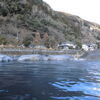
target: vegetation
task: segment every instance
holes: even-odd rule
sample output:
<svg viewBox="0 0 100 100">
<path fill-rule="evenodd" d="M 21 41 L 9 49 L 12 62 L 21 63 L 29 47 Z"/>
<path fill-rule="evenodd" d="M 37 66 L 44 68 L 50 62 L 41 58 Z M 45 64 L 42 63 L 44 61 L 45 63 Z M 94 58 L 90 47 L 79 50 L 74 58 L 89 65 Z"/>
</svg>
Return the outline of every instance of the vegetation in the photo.
<svg viewBox="0 0 100 100">
<path fill-rule="evenodd" d="M 31 44 L 31 39 L 28 37 L 26 37 L 23 41 L 24 46 L 27 47 Z"/>
<path fill-rule="evenodd" d="M 5 16 L 3 17 L 7 16 L 8 12 L 8 10 L 4 8 L 3 9 L 0 5 L 0 15 Z"/>
<path fill-rule="evenodd" d="M 30 25 L 31 25 L 31 27 L 35 29 L 39 29 L 42 25 L 40 21 L 36 19 L 31 20 L 30 22 L 30 20 L 26 22 Z"/>
<path fill-rule="evenodd" d="M 4 4 L 0 5 L 0 15 L 6 16 L 9 15 L 20 14 L 24 14 L 28 12 L 30 12 L 31 8 L 30 5 L 26 4 L 21 4 L 19 1 L 21 0 L 4 0 L 2 3 Z"/>
<path fill-rule="evenodd" d="M 5 37 L 1 35 L 0 36 L 0 45 L 2 45 L 3 43 L 3 45 L 7 44 L 7 41 Z"/>
<path fill-rule="evenodd" d="M 43 1 L 41 0 L 34 0 L 34 4 L 42 4 Z"/>
<path fill-rule="evenodd" d="M 58 43 L 66 41 L 70 41 L 76 43 L 78 46 L 78 48 L 81 48 L 81 44 L 84 42 L 88 43 L 89 41 L 93 42 L 100 38 L 100 36 L 96 34 L 100 32 L 99 30 L 95 31 L 91 31 L 90 28 L 92 26 L 99 27 L 100 29 L 100 26 L 93 23 L 91 23 L 82 19 L 77 16 L 74 16 L 70 14 L 67 14 L 60 12 L 53 11 L 48 4 L 45 3 L 41 0 L 0 0 L 0 33 L 1 33 L 6 37 L 2 38 L 0 36 L 0 44 L 6 44 L 6 41 L 10 43 L 11 40 L 13 44 L 14 42 L 15 43 L 17 35 L 17 31 L 18 32 L 20 33 L 19 37 L 20 39 L 20 43 L 24 43 L 25 46 L 29 46 L 32 43 L 43 44 L 49 48 L 49 47 L 53 47 L 54 48 Z M 39 32 L 40 35 L 39 35 L 38 39 L 34 39 L 26 38 L 28 36 L 32 38 L 35 37 L 31 35 L 35 33 L 35 32 Z M 44 37 L 46 37 L 46 39 L 43 38 L 43 34 L 44 34 L 46 33 L 49 35 Z"/>
<path fill-rule="evenodd" d="M 77 49 L 81 49 L 82 47 L 82 43 L 80 41 L 76 41 L 77 47 Z"/>
</svg>

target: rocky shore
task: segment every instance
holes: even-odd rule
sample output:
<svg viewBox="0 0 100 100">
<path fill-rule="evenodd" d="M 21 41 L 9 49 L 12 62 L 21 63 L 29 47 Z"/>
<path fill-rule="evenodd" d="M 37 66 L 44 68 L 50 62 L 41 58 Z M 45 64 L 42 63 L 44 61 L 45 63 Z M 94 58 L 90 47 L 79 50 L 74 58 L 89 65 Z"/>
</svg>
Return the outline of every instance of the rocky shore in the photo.
<svg viewBox="0 0 100 100">
<path fill-rule="evenodd" d="M 18 62 L 25 61 L 61 61 L 70 60 L 74 59 L 73 56 L 67 55 L 45 55 L 35 54 L 27 55 L 15 56 L 11 56 L 0 54 L 0 62 L 5 62 L 18 61 Z"/>
<path fill-rule="evenodd" d="M 100 49 L 93 51 L 84 53 L 81 57 L 82 58 L 84 58 L 88 60 L 100 60 Z"/>
<path fill-rule="evenodd" d="M 81 51 L 77 51 L 79 50 L 75 51 L 75 50 L 73 51 L 70 50 L 65 52 L 66 51 L 48 50 L 49 51 L 45 50 L 31 50 L 27 49 L 21 50 L 15 49 L 17 50 L 11 49 L 13 50 L 8 49 L 10 50 L 4 49 L 6 50 L 0 50 L 0 62 L 3 62 L 8 61 L 6 62 L 13 61 L 58 61 L 73 60 L 85 60 L 96 61 L 100 60 L 100 51 L 99 49 L 94 51 L 85 52 Z"/>
<path fill-rule="evenodd" d="M 13 48 L 3 48 L 1 49 L 0 50 L 0 62 L 5 61 L 15 61 L 13 60 L 22 61 L 28 61 L 26 60 L 31 61 L 42 61 L 57 60 L 66 60 L 77 59 L 81 58 L 79 57 L 82 56 L 84 52 L 83 52 L 80 50 L 69 50 L 65 51 L 59 50 L 52 50 L 46 49 L 48 50 L 34 49 L 28 48 L 24 49 L 18 48 L 20 49 L 16 48 L 11 49 Z"/>
<path fill-rule="evenodd" d="M 22 55 L 35 54 L 49 55 L 57 55 L 68 54 L 73 56 L 77 56 L 78 57 L 84 54 L 85 53 L 81 50 L 57 50 L 51 49 L 53 50 L 47 49 L 39 49 L 25 48 L 0 48 L 0 54 L 11 55 Z"/>
</svg>

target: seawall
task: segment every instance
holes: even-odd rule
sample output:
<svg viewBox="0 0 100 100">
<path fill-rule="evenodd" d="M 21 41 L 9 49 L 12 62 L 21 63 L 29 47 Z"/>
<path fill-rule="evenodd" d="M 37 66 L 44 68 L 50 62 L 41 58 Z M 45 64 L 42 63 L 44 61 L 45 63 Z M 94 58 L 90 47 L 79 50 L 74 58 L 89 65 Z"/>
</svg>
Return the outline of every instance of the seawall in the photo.
<svg viewBox="0 0 100 100">
<path fill-rule="evenodd" d="M 20 48 L 22 49 L 18 48 L 0 48 L 0 54 L 11 55 L 24 55 L 33 54 L 37 54 L 50 55 L 58 55 L 65 54 L 69 54 L 73 56 L 77 56 L 78 57 L 84 53 L 80 50 L 69 50 L 65 51 L 61 50 L 53 50 L 45 49 L 47 50 L 38 49 L 24 48 L 26 49 Z"/>
</svg>

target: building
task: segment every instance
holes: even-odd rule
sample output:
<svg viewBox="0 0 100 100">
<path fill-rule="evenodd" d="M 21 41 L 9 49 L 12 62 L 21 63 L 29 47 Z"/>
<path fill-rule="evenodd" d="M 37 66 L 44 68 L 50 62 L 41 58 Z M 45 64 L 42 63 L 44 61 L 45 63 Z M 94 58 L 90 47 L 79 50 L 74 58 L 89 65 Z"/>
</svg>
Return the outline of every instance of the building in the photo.
<svg viewBox="0 0 100 100">
<path fill-rule="evenodd" d="M 58 44 L 58 49 L 68 50 L 69 49 L 75 49 L 76 47 L 77 46 L 73 43 L 69 42 L 65 42 Z"/>
<path fill-rule="evenodd" d="M 89 49 L 88 45 L 84 44 L 82 44 L 82 50 L 86 51 L 90 50 Z"/>
<path fill-rule="evenodd" d="M 34 49 L 41 49 L 46 50 L 47 48 L 43 45 L 36 45 L 35 47 L 34 45 Z"/>
<path fill-rule="evenodd" d="M 95 44 L 82 44 L 82 49 L 85 51 L 92 51 L 97 49 L 97 45 Z"/>
</svg>

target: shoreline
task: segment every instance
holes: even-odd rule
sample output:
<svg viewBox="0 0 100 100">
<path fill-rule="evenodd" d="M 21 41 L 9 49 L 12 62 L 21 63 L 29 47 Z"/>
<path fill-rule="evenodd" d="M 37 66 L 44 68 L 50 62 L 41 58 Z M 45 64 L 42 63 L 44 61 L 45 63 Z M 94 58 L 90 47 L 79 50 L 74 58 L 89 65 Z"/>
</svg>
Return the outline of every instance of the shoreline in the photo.
<svg viewBox="0 0 100 100">
<path fill-rule="evenodd" d="M 19 56 L 22 55 L 29 55 L 34 54 L 47 55 L 64 55 L 65 54 L 70 55 L 77 58 L 79 58 L 85 53 L 81 50 L 65 50 L 67 51 L 63 50 L 54 50 L 44 49 L 40 49 L 26 48 L 0 48 L 0 54 L 9 55 L 13 56 L 16 55 L 16 56 L 19 55 Z"/>
<path fill-rule="evenodd" d="M 67 51 L 59 50 L 45 50 L 35 49 L 27 48 L 23 49 L 13 48 L 2 48 L 4 49 L 0 49 L 0 59 L 3 60 L 1 59 L 6 59 L 6 57 L 10 57 L 15 59 L 17 57 L 21 57 L 25 59 L 26 60 L 32 59 L 35 60 L 33 59 L 38 60 L 36 59 L 41 60 L 48 60 L 46 59 L 50 60 L 54 60 L 52 59 L 57 60 L 61 60 L 65 59 L 63 60 L 67 59 L 67 60 L 71 58 L 72 59 L 79 60 L 83 59 L 88 60 L 100 60 L 100 49 L 94 51 L 90 51 L 86 52 L 81 50 L 65 50 Z"/>
</svg>

